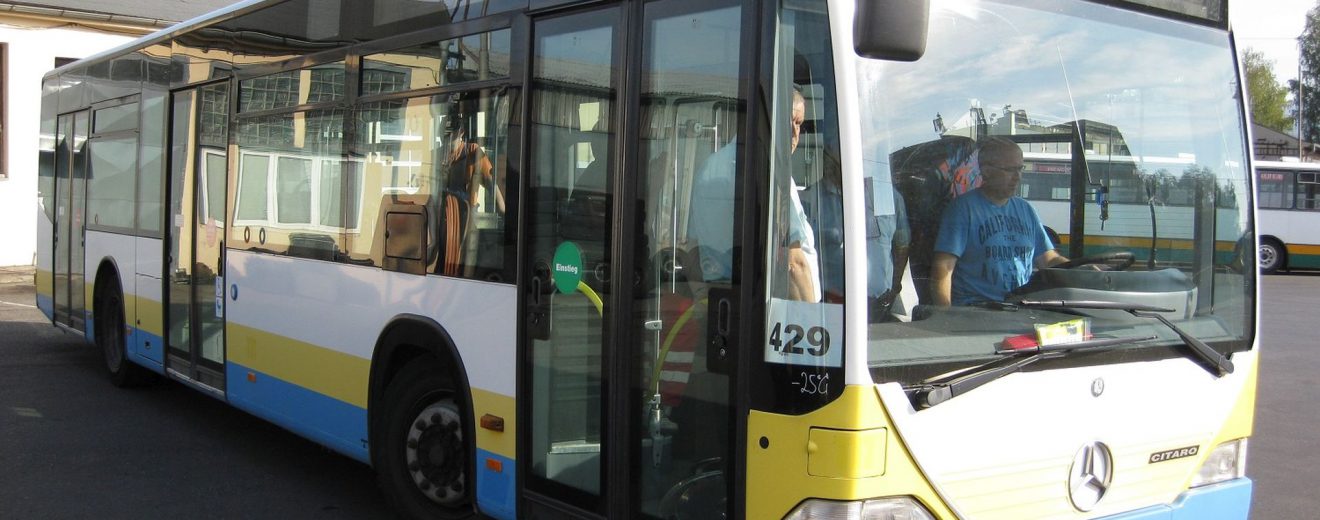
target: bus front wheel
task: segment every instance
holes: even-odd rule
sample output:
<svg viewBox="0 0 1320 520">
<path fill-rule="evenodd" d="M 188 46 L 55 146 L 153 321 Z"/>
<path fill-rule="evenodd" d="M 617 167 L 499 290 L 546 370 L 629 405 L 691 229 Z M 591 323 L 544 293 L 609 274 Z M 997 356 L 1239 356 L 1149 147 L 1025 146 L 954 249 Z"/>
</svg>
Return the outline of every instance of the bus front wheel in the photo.
<svg viewBox="0 0 1320 520">
<path fill-rule="evenodd" d="M 1259 269 L 1262 274 L 1273 274 L 1284 267 L 1286 263 L 1286 251 L 1278 242 L 1266 239 L 1261 241 L 1258 251 Z"/>
<path fill-rule="evenodd" d="M 405 367 L 389 384 L 383 397 L 384 408 L 383 429 L 378 439 L 382 444 L 377 476 L 383 492 L 396 511 L 406 518 L 464 518 L 472 514 L 469 474 L 471 455 L 463 414 L 441 373 L 442 369 L 434 363 L 414 362 Z"/>
</svg>

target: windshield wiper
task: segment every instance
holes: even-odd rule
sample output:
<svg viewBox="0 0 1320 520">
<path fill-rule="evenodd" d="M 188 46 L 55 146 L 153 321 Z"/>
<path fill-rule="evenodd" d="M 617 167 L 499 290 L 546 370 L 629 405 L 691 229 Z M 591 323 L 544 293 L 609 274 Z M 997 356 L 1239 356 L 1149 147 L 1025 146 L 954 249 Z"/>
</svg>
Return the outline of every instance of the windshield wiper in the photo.
<svg viewBox="0 0 1320 520">
<path fill-rule="evenodd" d="M 934 406 L 1015 372 L 1042 359 L 1061 357 L 1072 352 L 1102 349 L 1156 339 L 1156 336 L 1142 337 L 1100 338 L 1064 344 L 1049 345 L 1020 349 L 998 350 L 997 354 L 1014 356 L 983 365 L 965 374 L 957 375 L 946 381 L 925 384 L 916 389 L 912 397 L 915 405 L 922 409 Z"/>
<path fill-rule="evenodd" d="M 1233 363 L 1226 357 L 1200 340 L 1189 334 L 1159 313 L 1175 312 L 1171 309 L 1141 304 L 1133 304 L 1120 302 L 1097 300 L 1021 300 L 1009 304 L 1023 308 L 1071 310 L 1081 309 L 1121 310 L 1137 317 L 1156 319 L 1179 336 L 1200 361 L 1202 366 L 1218 377 L 1234 372 Z"/>
</svg>

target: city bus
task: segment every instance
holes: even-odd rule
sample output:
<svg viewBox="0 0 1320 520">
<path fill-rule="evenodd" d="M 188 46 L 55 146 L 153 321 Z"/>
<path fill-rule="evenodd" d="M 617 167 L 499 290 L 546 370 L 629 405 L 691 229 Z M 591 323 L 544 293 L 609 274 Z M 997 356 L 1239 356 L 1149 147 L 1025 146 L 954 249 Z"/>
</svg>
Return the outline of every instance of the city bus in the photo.
<svg viewBox="0 0 1320 520">
<path fill-rule="evenodd" d="M 885 2 L 846 0 L 250 0 L 54 70 L 42 82 L 37 303 L 53 324 L 97 346 L 112 384 L 126 388 L 162 380 L 194 389 L 372 467 L 387 503 L 408 518 L 864 518 L 869 519 L 1246 518 L 1253 493 L 1246 469 L 1258 367 L 1256 270 L 1236 268 L 1220 254 L 1223 242 L 1254 242 L 1253 190 L 1242 87 L 1225 0 L 908 0 Z M 1001 301 L 945 307 L 931 299 L 930 262 L 944 207 L 981 183 L 979 145 L 1004 138 L 1021 148 L 1027 203 L 1054 231 L 1066 264 L 1018 272 L 1030 279 Z M 1147 177 L 1177 209 L 1150 228 L 1152 206 L 1122 198 Z M 1039 233 L 1041 223 L 997 222 L 985 233 Z"/>
<path fill-rule="evenodd" d="M 1312 163 L 1272 161 L 1255 161 L 1259 223 L 1258 227 L 1259 243 L 1258 250 L 1260 271 L 1264 274 L 1272 274 L 1278 271 L 1297 268 L 1308 269 L 1320 267 L 1320 221 L 1314 212 L 1320 209 L 1320 164 Z"/>
</svg>

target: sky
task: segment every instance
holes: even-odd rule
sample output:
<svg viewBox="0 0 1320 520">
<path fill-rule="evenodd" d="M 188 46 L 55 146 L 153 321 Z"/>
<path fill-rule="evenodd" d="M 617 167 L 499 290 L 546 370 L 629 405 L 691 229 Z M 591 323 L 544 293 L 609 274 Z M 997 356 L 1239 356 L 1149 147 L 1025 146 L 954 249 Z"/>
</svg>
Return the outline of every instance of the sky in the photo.
<svg viewBox="0 0 1320 520">
<path fill-rule="evenodd" d="M 1239 51 L 1249 48 L 1262 52 L 1268 60 L 1274 60 L 1274 73 L 1280 83 L 1286 85 L 1287 80 L 1296 78 L 1298 74 L 1298 48 L 1296 39 L 1304 28 L 1306 11 L 1318 4 L 1320 0 L 1229 0 L 1230 22 L 1236 34 Z"/>
</svg>

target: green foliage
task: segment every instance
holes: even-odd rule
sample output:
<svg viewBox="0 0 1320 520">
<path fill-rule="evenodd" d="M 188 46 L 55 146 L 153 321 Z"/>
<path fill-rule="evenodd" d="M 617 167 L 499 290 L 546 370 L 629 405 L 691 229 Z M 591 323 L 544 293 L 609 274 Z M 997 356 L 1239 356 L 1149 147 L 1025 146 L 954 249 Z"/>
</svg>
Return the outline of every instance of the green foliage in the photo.
<svg viewBox="0 0 1320 520">
<path fill-rule="evenodd" d="M 1300 123 L 1301 136 L 1305 141 L 1314 142 L 1320 137 L 1320 105 L 1320 96 L 1315 95 L 1320 87 L 1320 0 L 1316 6 L 1307 12 L 1303 33 L 1298 37 L 1300 50 L 1301 82 L 1304 113 L 1298 115 L 1295 105 L 1291 110 Z M 1290 88 L 1296 96 L 1299 87 L 1298 81 L 1290 81 Z"/>
<path fill-rule="evenodd" d="M 1291 133 L 1294 122 L 1293 118 L 1286 115 L 1288 104 L 1288 89 L 1279 83 L 1272 70 L 1273 62 L 1265 58 L 1263 53 L 1248 48 L 1243 54 L 1243 66 L 1246 74 L 1248 95 L 1252 120 L 1256 123 L 1283 133 Z"/>
</svg>

